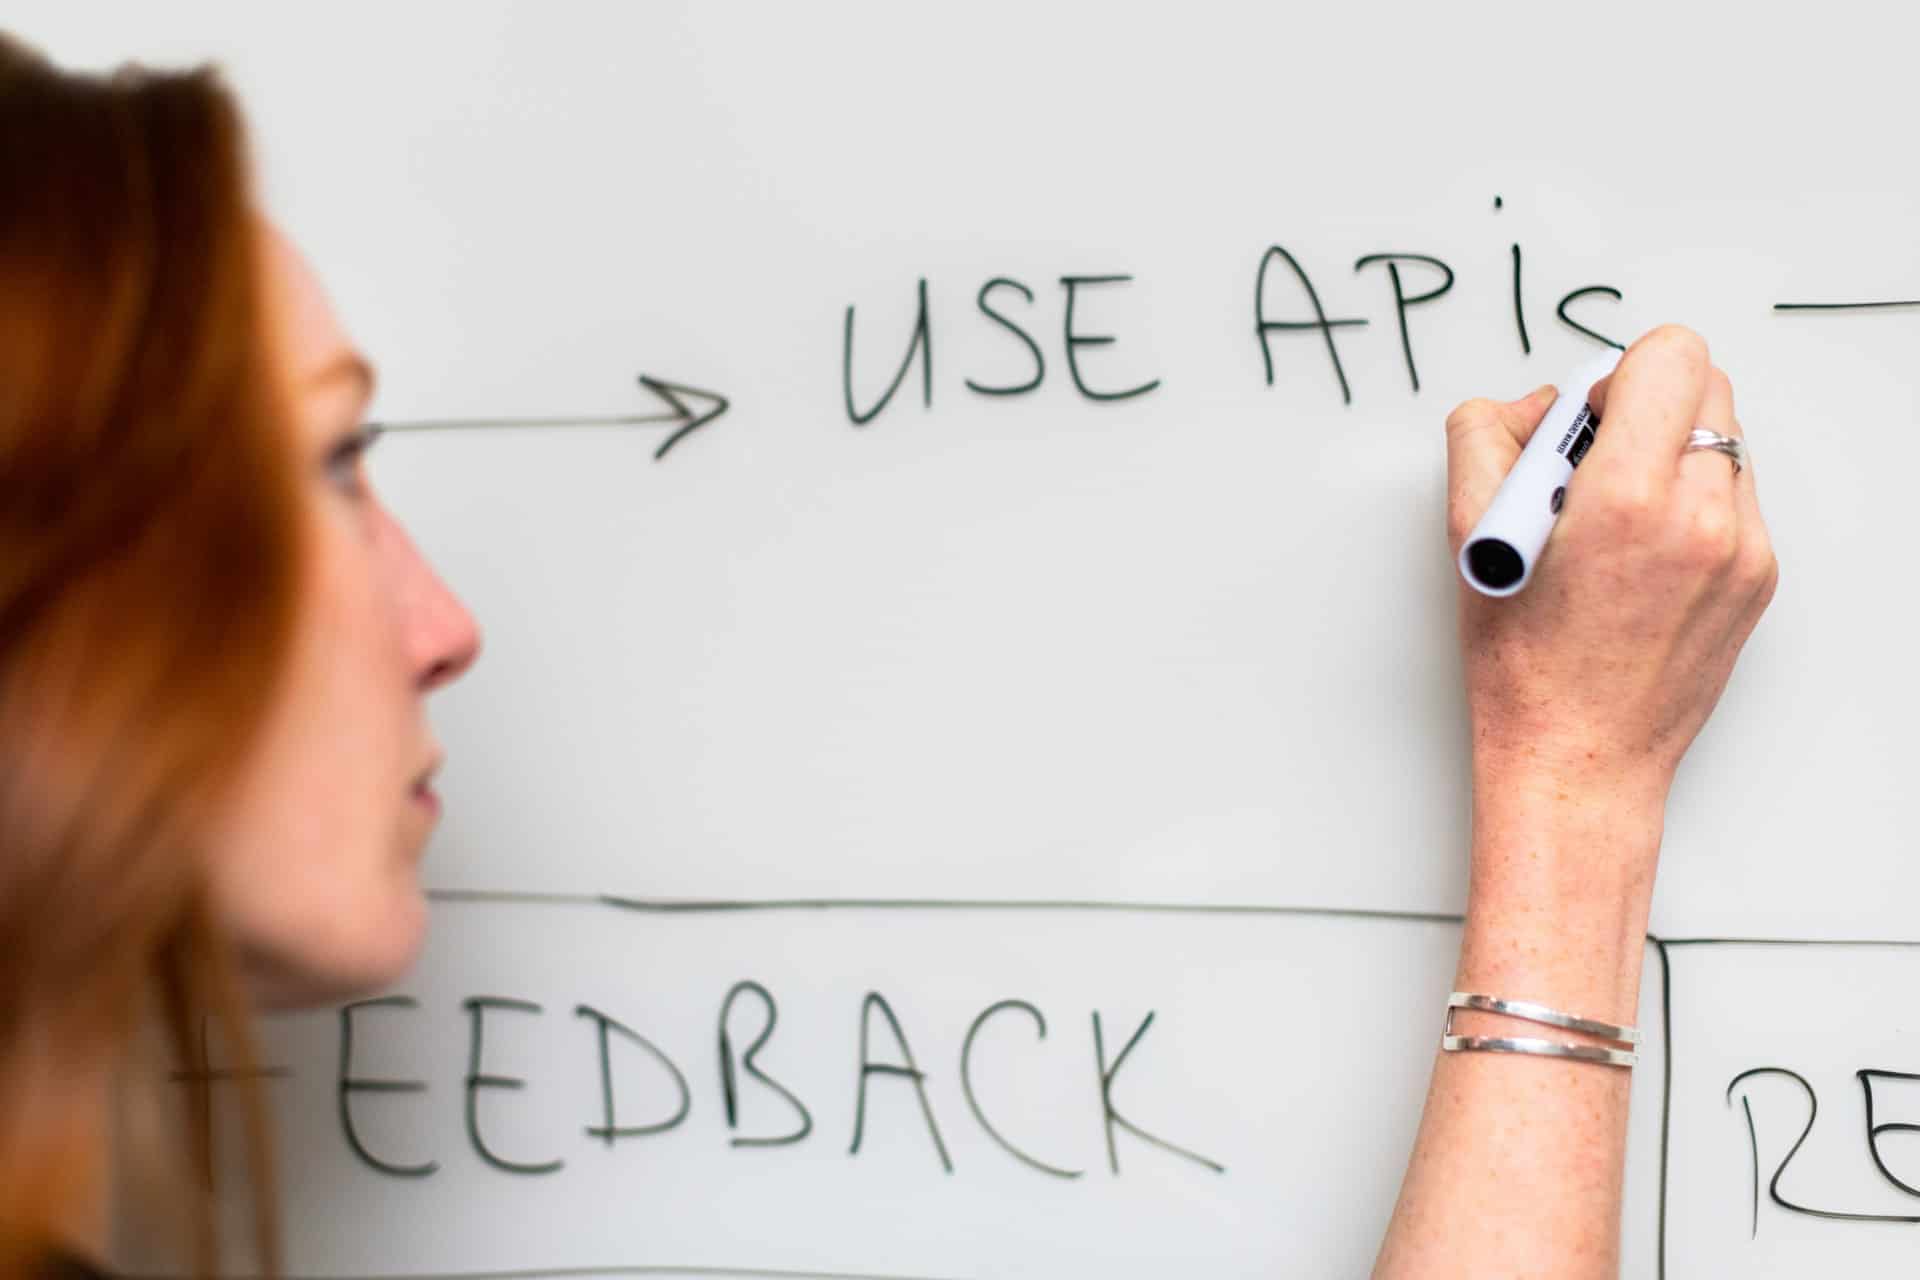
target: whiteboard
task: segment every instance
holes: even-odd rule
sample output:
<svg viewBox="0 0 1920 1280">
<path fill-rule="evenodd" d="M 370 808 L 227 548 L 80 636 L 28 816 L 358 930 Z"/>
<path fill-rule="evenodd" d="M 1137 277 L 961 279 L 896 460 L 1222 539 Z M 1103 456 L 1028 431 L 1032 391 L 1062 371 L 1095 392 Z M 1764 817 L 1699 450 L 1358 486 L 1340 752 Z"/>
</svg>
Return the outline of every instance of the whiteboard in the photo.
<svg viewBox="0 0 1920 1280">
<path fill-rule="evenodd" d="M 662 414 L 640 376 L 723 396 L 726 409 L 655 456 L 676 424 L 396 432 L 376 453 L 377 483 L 487 631 L 481 665 L 437 702 L 448 816 L 429 861 L 434 935 L 418 971 L 357 1019 L 352 1078 L 424 1083 L 422 1091 L 341 1090 L 339 1010 L 275 1022 L 292 1272 L 323 1276 L 609 1273 L 895 1276 L 1361 1275 L 1372 1258 L 1416 1123 L 1465 888 L 1467 761 L 1442 513 L 1444 412 L 1469 395 L 1519 396 L 1597 349 L 1671 319 L 1702 330 L 1735 383 L 1784 582 L 1673 795 L 1641 1017 L 1658 1035 L 1636 1078 L 1624 1258 L 1627 1275 L 1878 1273 L 1912 1267 L 1920 1225 L 1819 1218 L 1772 1202 L 1871 1214 L 1913 1214 L 1920 1157 L 1862 1124 L 1920 1119 L 1892 1072 L 1920 1070 L 1920 1031 L 1904 1011 L 1916 964 L 1911 529 L 1901 433 L 1915 422 L 1914 309 L 1781 311 L 1778 306 L 1920 297 L 1906 15 L 1839 3 L 1787 22 L 1710 7 L 1083 5 L 57 5 L 12 6 L 13 26 L 66 62 L 221 59 L 251 109 L 270 208 L 313 258 L 380 373 L 383 422 Z M 771 1147 L 799 1112 L 744 1074 L 730 1128 L 717 1042 L 727 992 L 758 981 L 780 1010 L 758 1064 L 809 1111 L 806 1139 Z M 1399 322 L 1381 253 L 1439 258 L 1455 283 Z M 1332 333 L 1261 327 L 1315 316 L 1280 248 L 1314 286 Z M 751 992 L 731 1006 L 736 1051 L 765 1018 Z M 432 1174 L 382 1172 L 346 1141 L 342 1099 L 375 1158 Z M 924 280 L 926 342 L 876 413 L 916 333 Z M 1438 286 L 1439 268 L 1401 261 L 1409 293 Z M 1823 1104 L 1808 1142 L 1781 1167 L 1813 1097 Z M 1205 1163 L 1113 1127 L 1111 1111 Z"/>
</svg>

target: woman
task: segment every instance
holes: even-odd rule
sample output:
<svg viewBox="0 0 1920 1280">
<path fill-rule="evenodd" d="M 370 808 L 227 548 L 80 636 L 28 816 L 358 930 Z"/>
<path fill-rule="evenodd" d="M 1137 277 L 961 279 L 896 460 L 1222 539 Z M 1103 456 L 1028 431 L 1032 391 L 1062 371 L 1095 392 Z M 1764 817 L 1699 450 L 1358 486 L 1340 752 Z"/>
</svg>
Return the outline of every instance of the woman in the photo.
<svg viewBox="0 0 1920 1280">
<path fill-rule="evenodd" d="M 224 1042 L 222 1061 L 248 1057 L 245 1004 L 327 1000 L 396 978 L 415 955 L 426 914 L 414 866 L 438 811 L 430 780 L 438 758 L 421 702 L 474 661 L 476 628 L 369 491 L 361 463 L 369 379 L 297 253 L 252 211 L 238 110 L 211 75 L 125 75 L 114 82 L 63 75 L 3 39 L 0 43 L 0 566 L 0 938 L 0 1275 L 103 1250 L 108 1126 L 125 1080 L 164 1078 L 130 1059 L 142 1026 L 164 1023 L 177 1061 L 198 1061 L 204 1018 Z M 195 1213 L 201 1267 L 212 1248 L 204 1205 Z M 255 1106 L 253 1164 L 267 1164 Z"/>
<path fill-rule="evenodd" d="M 474 660 L 475 628 L 368 492 L 360 467 L 368 377 L 296 252 L 250 212 L 237 111 L 210 76 L 129 74 L 111 83 L 60 74 L 16 46 L 0 50 L 0 653 L 0 937 L 0 1269 L 10 1272 L 100 1256 L 108 1127 L 142 1026 L 162 1022 L 180 1059 L 195 1061 L 203 1016 L 217 1024 L 228 1060 L 248 1058 L 245 1003 L 325 1000 L 391 980 L 411 959 L 424 921 L 414 862 L 434 817 L 432 748 L 420 703 Z M 1695 334 L 1664 327 L 1639 341 L 1595 394 L 1607 425 L 1575 478 L 1550 552 L 1526 594 L 1496 603 L 1462 592 L 1461 623 L 1474 737 L 1475 817 L 1471 893 L 1457 986 L 1613 1023 L 1631 1022 L 1667 787 L 1774 588 L 1775 570 L 1748 469 L 1686 446 L 1694 425 L 1736 437 L 1731 390 Z M 1381 1275 L 1610 1274 L 1615 1271 L 1628 1074 L 1617 1067 L 1524 1053 L 1441 1053 L 1421 1130 L 1377 1268 Z M 1517 402 L 1464 404 L 1448 421 L 1450 518 L 1456 550 L 1553 398 L 1549 387 Z M 1532 1033 L 1502 1013 L 1465 1009 L 1453 1029 L 1471 1037 Z M 261 1249 L 272 1259 L 271 1189 L 256 1183 Z M 202 1207 L 196 1254 L 205 1268 L 214 1248 Z M 268 1168 L 256 1113 L 253 1169 Z M 1605 1039 L 1573 1028 L 1557 1038 L 1575 1045 Z"/>
</svg>

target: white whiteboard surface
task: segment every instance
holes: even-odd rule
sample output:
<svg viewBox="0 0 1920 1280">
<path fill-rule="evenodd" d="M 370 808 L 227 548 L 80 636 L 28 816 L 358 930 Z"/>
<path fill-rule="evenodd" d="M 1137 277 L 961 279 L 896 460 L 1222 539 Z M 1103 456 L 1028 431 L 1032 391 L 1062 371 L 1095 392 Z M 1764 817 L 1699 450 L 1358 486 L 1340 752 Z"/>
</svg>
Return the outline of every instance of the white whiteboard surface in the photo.
<svg viewBox="0 0 1920 1280">
<path fill-rule="evenodd" d="M 1572 317 L 1620 340 L 1670 319 L 1701 329 L 1734 379 L 1782 569 L 1782 589 L 1676 786 L 1652 927 L 1660 938 L 1917 939 L 1911 496 L 1903 445 L 1920 396 L 1913 309 L 1812 315 L 1775 304 L 1920 297 L 1920 184 L 1912 174 L 1911 17 L 1841 3 L 1785 19 L 1719 7 L 762 4 L 70 5 L 31 0 L 5 21 L 67 63 L 219 58 L 251 109 L 270 208 L 315 261 L 380 374 L 382 420 L 652 413 L 639 374 L 724 394 L 730 408 L 656 461 L 658 428 L 483 430 L 395 435 L 377 451 L 377 482 L 486 628 L 484 661 L 438 703 L 448 817 L 430 861 L 435 940 L 366 1052 L 428 1092 L 368 1103 L 384 1138 L 442 1161 L 434 1176 L 395 1180 L 353 1162 L 336 1115 L 338 1016 L 327 1011 L 275 1027 L 293 1271 L 316 1276 L 686 1266 L 904 1276 L 1360 1274 L 1373 1255 L 1417 1115 L 1455 942 L 1447 924 L 1248 908 L 1448 915 L 1464 895 L 1467 765 L 1442 511 L 1444 412 L 1468 395 L 1519 396 L 1597 348 L 1554 313 L 1573 290 Z M 1752 1085 L 1755 1139 L 1725 1086 L 1750 1066 L 1796 1066 L 1822 1099 L 1821 1124 L 1782 1182 L 1789 1199 L 1899 1214 L 1920 1205 L 1868 1162 L 1856 1069 L 1920 1070 L 1907 950 L 1683 944 L 1648 966 L 1646 1022 L 1671 995 L 1676 1065 L 1667 1107 L 1657 1060 L 1636 1078 L 1625 1273 L 1667 1274 L 1894 1274 L 1920 1258 L 1920 1226 L 1828 1221 L 1749 1201 L 1751 1164 L 1777 1162 L 1798 1129 L 1797 1086 L 1776 1075 Z M 742 977 L 767 983 L 783 1013 L 765 1061 L 815 1109 L 816 1133 L 787 1149 L 729 1149 L 713 1045 L 719 1000 Z M 643 1031 L 688 1075 L 689 1116 L 673 1131 L 596 1148 L 596 1061 L 584 1001 Z M 462 1124 L 469 995 L 539 1001 L 539 1021 L 488 1023 L 523 1092 L 489 1110 L 508 1142 L 567 1159 L 554 1175 L 506 1174 L 476 1158 Z M 860 1002 L 887 994 L 919 1057 L 955 1172 L 932 1157 L 909 1086 L 877 1077 L 870 1144 L 849 1156 Z M 1045 1011 L 1045 1042 L 1015 1012 L 989 1024 L 1006 1127 L 1089 1172 L 1066 1181 L 1021 1166 L 983 1134 L 957 1089 L 959 1039 L 983 1007 L 1014 997 Z M 1119 1038 L 1156 1013 L 1124 1080 L 1144 1125 L 1219 1159 L 1222 1175 L 1121 1138 L 1119 1178 L 1106 1166 L 1089 1019 Z M 1295 256 L 1332 317 L 1350 404 L 1317 332 L 1272 332 L 1269 386 L 1254 317 L 1259 266 L 1272 245 Z M 914 364 L 884 413 L 856 427 L 843 403 L 844 322 L 855 307 L 854 400 L 870 408 L 905 353 L 926 279 L 933 404 Z M 1437 256 L 1457 282 L 1408 316 L 1415 393 L 1378 253 Z M 1094 388 L 1158 387 L 1120 402 L 1083 397 L 1068 369 L 1062 276 L 1132 279 L 1076 286 L 1080 371 Z M 995 305 L 1034 337 L 1047 372 L 1030 395 L 979 395 L 1029 374 L 1027 348 L 975 306 L 982 284 L 1003 276 Z M 1298 282 L 1269 266 L 1266 317 L 1311 318 Z M 594 905 L 597 895 L 727 909 L 669 912 Z M 643 1072 L 629 1080 L 639 1115 L 673 1097 Z M 1522 351 L 1511 273 L 1518 243 L 1529 355 Z M 475 903 L 457 890 L 552 897 Z"/>
</svg>

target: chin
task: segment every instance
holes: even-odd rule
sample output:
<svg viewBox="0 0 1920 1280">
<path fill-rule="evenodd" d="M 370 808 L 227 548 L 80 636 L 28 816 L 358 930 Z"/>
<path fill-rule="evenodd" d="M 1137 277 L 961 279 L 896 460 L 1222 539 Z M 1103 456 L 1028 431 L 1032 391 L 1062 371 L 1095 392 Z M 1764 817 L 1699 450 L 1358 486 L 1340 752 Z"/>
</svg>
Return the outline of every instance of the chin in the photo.
<svg viewBox="0 0 1920 1280">
<path fill-rule="evenodd" d="M 338 919 L 309 922 L 314 927 L 288 931 L 277 939 L 241 941 L 242 966 L 255 1004 L 266 1010 L 283 1010 L 337 1003 L 373 994 L 399 981 L 412 968 L 424 944 L 427 913 L 424 897 L 417 886 L 409 886 L 406 893 L 363 912 L 354 912 L 346 922 Z"/>
</svg>

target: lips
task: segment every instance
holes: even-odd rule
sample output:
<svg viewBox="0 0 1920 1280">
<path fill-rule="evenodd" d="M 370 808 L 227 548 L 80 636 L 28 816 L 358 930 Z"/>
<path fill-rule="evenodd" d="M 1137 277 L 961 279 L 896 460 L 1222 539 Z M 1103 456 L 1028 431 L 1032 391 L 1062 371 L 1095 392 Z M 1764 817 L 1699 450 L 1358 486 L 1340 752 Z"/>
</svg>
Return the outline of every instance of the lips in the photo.
<svg viewBox="0 0 1920 1280">
<path fill-rule="evenodd" d="M 430 817 L 437 818 L 441 810 L 441 801 L 432 784 L 433 778 L 441 766 L 442 758 L 437 753 L 432 762 L 417 775 L 410 790 L 411 798 L 428 812 Z"/>
</svg>

